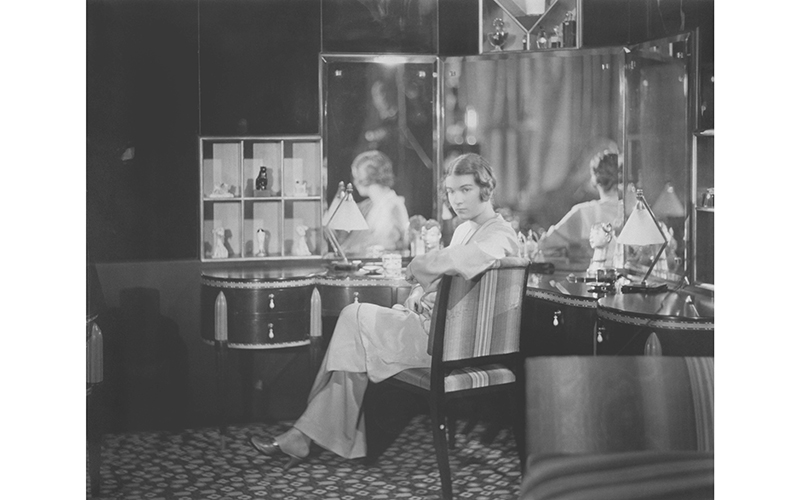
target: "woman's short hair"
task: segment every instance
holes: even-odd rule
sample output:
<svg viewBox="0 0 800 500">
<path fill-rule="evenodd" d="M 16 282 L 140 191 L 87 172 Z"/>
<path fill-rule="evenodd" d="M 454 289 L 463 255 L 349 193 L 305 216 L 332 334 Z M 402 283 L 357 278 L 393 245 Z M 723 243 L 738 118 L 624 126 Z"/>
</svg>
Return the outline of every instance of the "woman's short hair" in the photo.
<svg viewBox="0 0 800 500">
<path fill-rule="evenodd" d="M 481 156 L 474 153 L 467 153 L 459 156 L 452 160 L 446 168 L 444 178 L 453 175 L 473 175 L 476 184 L 480 189 L 480 193 L 481 201 L 487 201 L 491 199 L 494 190 L 496 186 L 496 180 L 491 165 Z M 443 181 L 439 183 L 441 187 L 440 192 L 445 204 L 448 204 L 447 197 Z"/>
<path fill-rule="evenodd" d="M 376 150 L 371 150 L 359 154 L 353 161 L 351 165 L 351 170 L 355 181 L 358 177 L 363 181 L 363 185 L 379 184 L 388 187 L 393 187 L 395 178 L 394 177 L 392 163 L 388 156 L 381 152 Z"/>
<path fill-rule="evenodd" d="M 597 184 L 606 191 L 610 190 L 618 185 L 619 181 L 618 173 L 619 169 L 618 160 L 618 155 L 607 150 L 596 155 L 590 162 L 590 167 L 591 171 L 594 175 Z"/>
</svg>

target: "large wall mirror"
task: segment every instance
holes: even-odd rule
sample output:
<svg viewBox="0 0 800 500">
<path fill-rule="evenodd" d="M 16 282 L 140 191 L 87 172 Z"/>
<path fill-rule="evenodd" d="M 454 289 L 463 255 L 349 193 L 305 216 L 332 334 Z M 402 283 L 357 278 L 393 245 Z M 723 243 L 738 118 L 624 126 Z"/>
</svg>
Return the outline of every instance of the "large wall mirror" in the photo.
<svg viewBox="0 0 800 500">
<path fill-rule="evenodd" d="M 370 225 L 370 231 L 355 231 L 342 235 L 341 244 L 349 257 L 377 257 L 384 251 L 395 250 L 407 253 L 408 244 L 406 232 L 409 219 L 416 215 L 429 219 L 435 218 L 438 153 L 438 59 L 434 56 L 384 55 L 323 55 L 320 59 L 323 154 L 325 166 L 326 203 L 330 205 L 337 194 L 339 182 L 354 183 L 353 196 Z"/>
<path fill-rule="evenodd" d="M 686 268 L 686 251 L 685 234 L 689 189 L 689 178 L 691 158 L 690 137 L 689 81 L 690 55 L 688 33 L 632 46 L 626 56 L 625 74 L 626 92 L 626 208 L 629 212 L 633 207 L 636 189 L 641 189 L 669 240 L 663 261 L 656 269 L 657 274 L 672 281 L 682 279 Z M 647 269 L 658 250 L 657 246 L 651 248 L 643 248 L 628 258 L 634 269 Z"/>
<path fill-rule="evenodd" d="M 465 151 L 479 152 L 495 168 L 498 184 L 495 194 L 495 205 L 523 232 L 543 233 L 566 218 L 576 205 L 597 202 L 601 196 L 596 187 L 590 169 L 591 159 L 605 152 L 618 155 L 618 163 L 607 183 L 612 219 L 622 218 L 621 196 L 623 131 L 623 78 L 624 52 L 621 47 L 520 53 L 499 53 L 444 59 L 444 160 Z M 548 238 L 550 245 L 544 252 L 545 258 L 563 269 L 585 270 L 591 256 L 587 233 L 579 226 L 573 242 L 556 236 Z"/>
</svg>

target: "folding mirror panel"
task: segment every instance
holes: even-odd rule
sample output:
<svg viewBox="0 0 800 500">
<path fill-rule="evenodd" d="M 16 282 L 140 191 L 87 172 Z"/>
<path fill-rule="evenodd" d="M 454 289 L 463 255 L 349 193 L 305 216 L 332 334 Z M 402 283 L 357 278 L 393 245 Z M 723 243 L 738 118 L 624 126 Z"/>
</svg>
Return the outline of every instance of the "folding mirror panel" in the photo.
<svg viewBox="0 0 800 500">
<path fill-rule="evenodd" d="M 406 231 L 409 218 L 420 216 L 426 219 L 435 218 L 439 134 L 437 115 L 439 61 L 436 56 L 323 54 L 320 59 L 324 178 L 326 189 L 325 203 L 330 206 L 336 197 L 340 181 L 354 184 L 353 196 L 370 224 L 372 231 L 356 231 L 343 235 L 341 243 L 349 258 L 378 257 L 385 251 L 409 252 Z"/>
</svg>

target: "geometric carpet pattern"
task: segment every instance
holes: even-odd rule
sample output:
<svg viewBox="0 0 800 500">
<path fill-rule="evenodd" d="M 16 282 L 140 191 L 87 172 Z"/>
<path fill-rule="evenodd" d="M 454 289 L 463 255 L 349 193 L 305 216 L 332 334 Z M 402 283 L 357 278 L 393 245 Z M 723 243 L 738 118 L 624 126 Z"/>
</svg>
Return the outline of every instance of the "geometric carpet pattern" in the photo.
<svg viewBox="0 0 800 500">
<path fill-rule="evenodd" d="M 441 487 L 428 415 L 416 415 L 374 464 L 367 465 L 363 459 L 348 460 L 316 447 L 310 457 L 291 470 L 282 470 L 282 462 L 259 454 L 248 444 L 251 435 L 274 436 L 287 429 L 290 423 L 232 425 L 228 427 L 225 450 L 220 450 L 218 429 L 214 427 L 187 430 L 180 432 L 146 432 L 107 434 L 103 437 L 100 498 L 132 500 L 189 499 L 207 500 L 226 499 L 246 500 L 267 499 L 295 500 L 308 499 L 405 499 L 412 500 L 441 498 Z M 480 500 L 516 499 L 521 481 L 520 466 L 510 429 L 501 429 L 489 444 L 481 442 L 486 430 L 480 422 L 463 434 L 466 422 L 459 421 L 455 449 L 449 451 L 454 493 L 457 498 Z"/>
</svg>

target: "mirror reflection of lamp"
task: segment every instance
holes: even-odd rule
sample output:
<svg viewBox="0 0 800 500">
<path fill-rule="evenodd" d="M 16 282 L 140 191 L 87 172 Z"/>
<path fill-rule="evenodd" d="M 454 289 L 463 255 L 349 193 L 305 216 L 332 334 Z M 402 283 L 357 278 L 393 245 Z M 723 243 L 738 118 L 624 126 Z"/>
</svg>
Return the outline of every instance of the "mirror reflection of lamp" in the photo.
<svg viewBox="0 0 800 500">
<path fill-rule="evenodd" d="M 621 292 L 626 293 L 656 293 L 666 291 L 668 287 L 664 284 L 656 286 L 648 285 L 646 281 L 668 244 L 668 239 L 659 225 L 653 212 L 644 197 L 642 189 L 636 191 L 636 204 L 617 239 L 617 243 L 625 245 L 635 246 L 660 245 L 658 252 L 640 283 L 623 286 Z"/>
<path fill-rule="evenodd" d="M 324 222 L 325 231 L 339 256 L 343 260 L 332 263 L 335 268 L 344 269 L 350 269 L 357 268 L 357 265 L 349 261 L 341 245 L 336 236 L 335 231 L 340 230 L 349 231 L 370 229 L 368 225 L 352 196 L 353 184 L 348 182 L 344 195 L 334 209 L 329 218 Z"/>
</svg>

